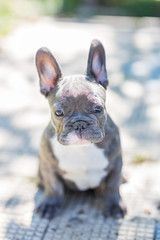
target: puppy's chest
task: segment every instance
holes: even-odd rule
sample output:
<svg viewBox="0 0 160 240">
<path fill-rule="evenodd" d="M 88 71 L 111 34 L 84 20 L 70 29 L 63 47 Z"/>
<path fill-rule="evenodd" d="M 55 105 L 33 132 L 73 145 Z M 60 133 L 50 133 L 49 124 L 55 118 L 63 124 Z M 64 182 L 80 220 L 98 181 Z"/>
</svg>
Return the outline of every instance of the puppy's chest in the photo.
<svg viewBox="0 0 160 240">
<path fill-rule="evenodd" d="M 100 184 L 102 180 L 107 174 L 107 167 L 109 163 L 107 158 L 104 154 L 102 149 L 97 148 L 94 144 L 91 144 L 87 146 L 63 146 L 62 144 L 58 143 L 56 139 L 55 138 L 51 140 L 51 142 L 54 153 L 58 161 L 59 168 L 65 172 L 63 176 L 64 179 L 74 182 L 79 190 L 85 190 L 98 187 Z"/>
</svg>

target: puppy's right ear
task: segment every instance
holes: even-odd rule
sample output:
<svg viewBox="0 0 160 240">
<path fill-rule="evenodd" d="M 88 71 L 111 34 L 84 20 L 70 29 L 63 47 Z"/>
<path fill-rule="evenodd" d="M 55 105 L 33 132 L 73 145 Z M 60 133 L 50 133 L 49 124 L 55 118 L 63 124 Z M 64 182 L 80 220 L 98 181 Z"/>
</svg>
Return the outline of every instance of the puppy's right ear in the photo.
<svg viewBox="0 0 160 240">
<path fill-rule="evenodd" d="M 37 70 L 39 75 L 40 83 L 40 90 L 43 95 L 48 96 L 48 95 L 52 89 L 56 86 L 58 79 L 62 76 L 60 68 L 56 60 L 49 50 L 46 48 L 41 48 L 37 51 L 36 58 L 36 62 Z"/>
</svg>

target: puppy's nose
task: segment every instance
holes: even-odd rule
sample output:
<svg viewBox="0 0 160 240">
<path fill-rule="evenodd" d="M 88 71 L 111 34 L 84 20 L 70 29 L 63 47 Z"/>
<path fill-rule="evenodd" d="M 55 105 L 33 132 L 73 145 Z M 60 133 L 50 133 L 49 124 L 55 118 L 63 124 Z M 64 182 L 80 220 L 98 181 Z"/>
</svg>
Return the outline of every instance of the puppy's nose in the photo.
<svg viewBox="0 0 160 240">
<path fill-rule="evenodd" d="M 75 121 L 77 122 L 73 123 L 73 128 L 77 131 L 82 131 L 86 129 L 88 125 L 86 122 L 82 121 Z"/>
</svg>

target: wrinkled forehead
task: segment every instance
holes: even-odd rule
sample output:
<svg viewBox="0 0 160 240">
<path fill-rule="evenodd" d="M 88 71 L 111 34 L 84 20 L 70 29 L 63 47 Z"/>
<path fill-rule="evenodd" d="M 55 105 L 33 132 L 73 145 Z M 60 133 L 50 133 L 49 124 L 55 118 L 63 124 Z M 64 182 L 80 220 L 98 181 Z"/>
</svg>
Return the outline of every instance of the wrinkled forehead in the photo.
<svg viewBox="0 0 160 240">
<path fill-rule="evenodd" d="M 96 103 L 101 103 L 103 104 L 105 100 L 105 90 L 102 86 L 95 82 L 91 82 L 87 76 L 83 75 L 74 75 L 72 76 L 68 76 L 63 78 L 63 80 L 59 82 L 59 89 L 56 95 L 61 98 L 66 98 L 70 97 L 74 98 L 78 98 L 85 95 L 86 98 L 90 101 Z"/>
</svg>

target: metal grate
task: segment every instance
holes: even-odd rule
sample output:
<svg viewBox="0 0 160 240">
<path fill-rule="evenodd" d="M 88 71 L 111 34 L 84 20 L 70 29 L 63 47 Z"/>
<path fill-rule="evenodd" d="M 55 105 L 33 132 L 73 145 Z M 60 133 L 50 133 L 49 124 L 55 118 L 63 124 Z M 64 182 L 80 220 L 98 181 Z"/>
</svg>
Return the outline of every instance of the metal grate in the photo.
<svg viewBox="0 0 160 240">
<path fill-rule="evenodd" d="M 82 193 L 68 194 L 65 207 L 62 214 L 50 221 L 46 219 L 41 219 L 37 214 L 33 213 L 34 205 L 33 198 L 36 202 L 41 198 L 43 193 L 40 190 L 37 194 L 33 183 L 31 184 L 25 181 L 22 182 L 17 182 L 12 185 L 12 194 L 5 197 L 6 198 L 0 202 L 0 239 L 3 240 L 73 240 L 154 240 L 160 240 L 160 224 L 156 224 L 156 220 L 149 218 L 140 217 L 129 219 L 120 220 L 106 219 L 102 213 L 102 205 L 100 199 L 95 199 L 92 194 L 86 193 Z M 156 238 L 154 238 L 155 232 L 156 228 Z M 7 189 L 6 187 L 6 192 L 10 192 Z M 15 195 L 15 193 L 19 193 L 19 195 Z"/>
</svg>

